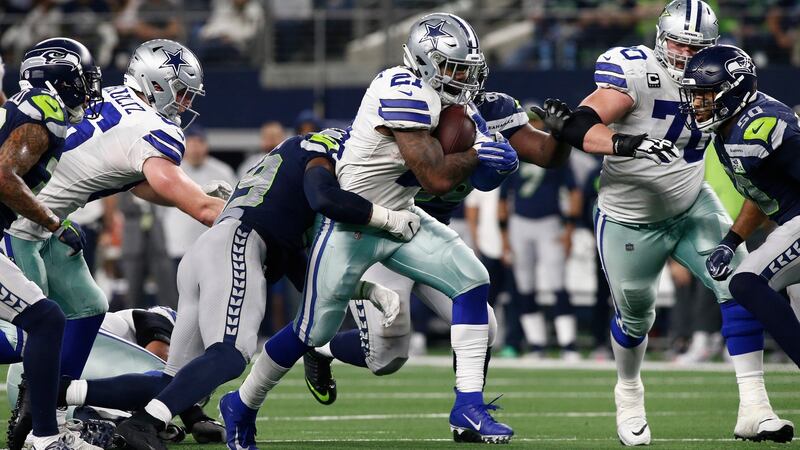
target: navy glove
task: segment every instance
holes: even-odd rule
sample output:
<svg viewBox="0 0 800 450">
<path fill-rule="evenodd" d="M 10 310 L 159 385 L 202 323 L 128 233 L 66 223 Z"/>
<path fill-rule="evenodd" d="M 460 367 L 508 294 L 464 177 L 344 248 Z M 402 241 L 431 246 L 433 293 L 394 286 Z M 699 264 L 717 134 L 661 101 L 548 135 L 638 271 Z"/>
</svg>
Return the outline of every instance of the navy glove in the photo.
<svg viewBox="0 0 800 450">
<path fill-rule="evenodd" d="M 502 142 L 484 142 L 479 144 L 476 148 L 479 164 L 489 167 L 496 170 L 501 173 L 510 173 L 516 171 L 519 165 L 519 161 L 516 152 L 506 140 Z"/>
<path fill-rule="evenodd" d="M 73 249 L 69 256 L 72 256 L 82 251 L 86 244 L 86 237 L 84 232 L 79 224 L 68 219 L 64 219 L 58 229 L 53 232 L 53 235 L 60 241 Z"/>
<path fill-rule="evenodd" d="M 722 281 L 728 278 L 733 271 L 730 264 L 734 256 L 734 252 L 736 248 L 743 241 L 741 237 L 733 231 L 729 231 L 725 238 L 719 244 L 706 260 L 706 267 L 711 277 L 715 280 Z"/>
</svg>

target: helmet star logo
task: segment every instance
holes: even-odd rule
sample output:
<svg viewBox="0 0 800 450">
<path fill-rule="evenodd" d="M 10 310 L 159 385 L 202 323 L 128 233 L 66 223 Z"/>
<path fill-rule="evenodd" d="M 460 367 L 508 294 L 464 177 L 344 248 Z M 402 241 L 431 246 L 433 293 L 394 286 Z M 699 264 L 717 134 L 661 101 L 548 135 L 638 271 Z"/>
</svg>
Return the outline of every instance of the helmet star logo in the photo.
<svg viewBox="0 0 800 450">
<path fill-rule="evenodd" d="M 182 55 L 183 49 L 179 49 L 175 52 L 171 53 L 165 49 L 162 49 L 167 59 L 158 67 L 161 68 L 171 67 L 173 70 L 175 75 L 177 76 L 182 66 L 190 67 L 190 65 L 187 61 L 183 59 Z"/>
<path fill-rule="evenodd" d="M 427 23 L 424 24 L 426 28 L 426 34 L 420 39 L 419 43 L 430 41 L 435 50 L 437 47 L 439 38 L 446 37 L 452 38 L 454 36 L 443 30 L 443 27 L 446 21 L 442 20 L 440 22 L 434 25 Z"/>
</svg>

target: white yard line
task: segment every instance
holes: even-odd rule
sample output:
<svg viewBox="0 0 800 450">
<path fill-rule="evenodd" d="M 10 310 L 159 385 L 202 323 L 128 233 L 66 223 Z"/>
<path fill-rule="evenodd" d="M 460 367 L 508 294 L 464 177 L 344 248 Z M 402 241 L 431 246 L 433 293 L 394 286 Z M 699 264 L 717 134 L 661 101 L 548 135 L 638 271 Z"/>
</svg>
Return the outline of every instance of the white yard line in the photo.
<svg viewBox="0 0 800 450">
<path fill-rule="evenodd" d="M 520 391 L 509 391 L 503 392 L 504 398 L 509 400 L 524 399 L 576 399 L 589 398 L 598 399 L 613 398 L 613 392 L 610 387 L 608 390 L 598 391 L 554 391 L 542 392 Z M 349 392 L 340 394 L 342 398 L 357 400 L 379 400 L 383 399 L 416 401 L 422 399 L 452 399 L 454 395 L 450 392 L 410 392 L 406 391 L 389 393 L 383 392 Z M 739 398 L 738 392 L 704 392 L 673 391 L 669 392 L 647 392 L 646 399 L 694 399 Z M 310 393 L 281 393 L 270 393 L 268 398 L 275 400 L 299 400 L 310 398 Z M 800 392 L 776 392 L 772 396 L 783 398 L 800 398 Z M 488 392 L 494 391 L 491 388 Z"/>
</svg>

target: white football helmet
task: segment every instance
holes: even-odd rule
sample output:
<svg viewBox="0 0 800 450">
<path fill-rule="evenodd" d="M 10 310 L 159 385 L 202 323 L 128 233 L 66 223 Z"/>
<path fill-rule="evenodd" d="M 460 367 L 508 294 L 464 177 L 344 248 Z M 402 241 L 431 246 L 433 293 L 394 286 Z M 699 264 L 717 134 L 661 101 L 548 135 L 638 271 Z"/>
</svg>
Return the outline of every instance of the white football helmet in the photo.
<svg viewBox="0 0 800 450">
<path fill-rule="evenodd" d="M 482 87 L 486 65 L 477 35 L 469 23 L 457 16 L 445 13 L 433 13 L 423 17 L 412 25 L 407 42 L 404 46 L 404 64 L 413 70 L 426 82 L 438 92 L 443 104 L 466 104 L 473 100 Z"/>
<path fill-rule="evenodd" d="M 668 71 L 674 80 L 680 82 L 683 74 L 683 69 L 691 57 L 683 55 L 670 51 L 667 46 L 667 40 L 702 48 L 715 45 L 719 37 L 717 17 L 711 7 L 702 0 L 675 0 L 666 5 L 658 20 L 656 42 L 654 51 L 658 60 Z"/>
<path fill-rule="evenodd" d="M 174 41 L 163 39 L 155 39 L 143 43 L 134 51 L 124 78 L 125 85 L 143 94 L 149 103 L 163 116 L 181 126 L 181 113 L 189 113 L 193 117 L 182 127 L 186 129 L 199 114 L 191 108 L 194 97 L 206 95 L 203 86 L 203 72 L 199 60 L 188 48 Z"/>
</svg>

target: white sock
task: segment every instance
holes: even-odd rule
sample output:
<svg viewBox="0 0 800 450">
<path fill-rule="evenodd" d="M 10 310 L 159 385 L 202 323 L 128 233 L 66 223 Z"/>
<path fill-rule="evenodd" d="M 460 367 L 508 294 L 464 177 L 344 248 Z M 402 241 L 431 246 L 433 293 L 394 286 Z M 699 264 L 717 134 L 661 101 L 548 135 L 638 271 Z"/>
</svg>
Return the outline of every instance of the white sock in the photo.
<svg viewBox="0 0 800 450">
<path fill-rule="evenodd" d="M 618 373 L 619 380 L 635 380 L 640 378 L 640 371 L 648 340 L 647 337 L 637 346 L 630 348 L 622 347 L 611 335 L 611 341 L 612 349 Z"/>
<path fill-rule="evenodd" d="M 68 405 L 73 406 L 81 406 L 85 404 L 87 394 L 88 390 L 88 385 L 86 380 L 72 380 L 69 385 L 66 392 L 66 401 Z"/>
<path fill-rule="evenodd" d="M 577 331 L 575 315 L 569 314 L 565 314 L 559 316 L 554 319 L 554 326 L 556 333 L 558 344 L 561 348 L 575 343 Z"/>
<path fill-rule="evenodd" d="M 145 407 L 145 411 L 152 416 L 157 419 L 161 421 L 166 425 L 173 419 L 173 415 L 167 406 L 162 402 L 156 399 L 152 399 Z"/>
<path fill-rule="evenodd" d="M 731 359 L 735 369 L 740 398 L 740 406 L 755 405 L 770 405 L 764 382 L 763 359 L 763 350 L 732 356 Z"/>
<path fill-rule="evenodd" d="M 334 357 L 330 348 L 330 342 L 329 342 L 324 345 L 323 346 L 314 348 L 315 351 L 320 354 L 330 358 L 334 358 Z"/>
<path fill-rule="evenodd" d="M 483 371 L 488 343 L 488 325 L 479 325 L 457 324 L 451 326 L 451 343 L 456 359 L 456 387 L 459 392 L 479 392 L 483 391 L 484 377 Z"/>
<path fill-rule="evenodd" d="M 546 328 L 544 316 L 541 312 L 525 314 L 520 316 L 520 320 L 525 336 L 525 337 L 529 344 L 544 347 L 546 344 Z"/>
<path fill-rule="evenodd" d="M 239 394 L 243 403 L 250 408 L 257 410 L 262 406 L 268 393 L 290 369 L 282 367 L 273 361 L 267 352 L 262 352 L 253 364 L 250 372 L 245 379 L 239 390 Z"/>
<path fill-rule="evenodd" d="M 66 407 L 58 407 L 56 410 L 56 419 L 59 430 L 63 430 L 66 426 L 66 420 L 68 408 Z"/>
</svg>

